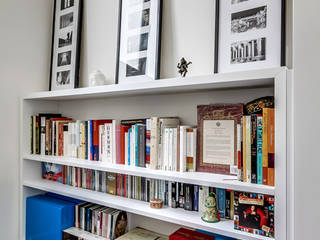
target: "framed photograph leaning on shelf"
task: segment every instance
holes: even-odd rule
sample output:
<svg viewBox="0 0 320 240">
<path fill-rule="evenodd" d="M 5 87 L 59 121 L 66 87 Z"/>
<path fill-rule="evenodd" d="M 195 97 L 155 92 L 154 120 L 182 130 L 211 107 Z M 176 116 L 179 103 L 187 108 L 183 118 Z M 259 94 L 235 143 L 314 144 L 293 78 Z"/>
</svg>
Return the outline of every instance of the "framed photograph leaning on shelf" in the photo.
<svg viewBox="0 0 320 240">
<path fill-rule="evenodd" d="M 162 6 L 162 0 L 120 0 L 119 13 L 118 49 L 117 56 L 116 83 L 143 82 L 157 79 L 159 78 L 160 66 L 161 18 Z"/>
<path fill-rule="evenodd" d="M 54 7 L 52 38 L 51 66 L 50 73 L 50 84 L 49 89 L 50 91 L 64 89 L 78 88 L 79 74 L 80 46 L 81 34 L 82 4 L 82 0 L 55 0 Z"/>
<path fill-rule="evenodd" d="M 215 43 L 215 62 L 214 73 L 248 70 L 285 66 L 285 0 L 216 0 L 216 20 Z"/>
</svg>

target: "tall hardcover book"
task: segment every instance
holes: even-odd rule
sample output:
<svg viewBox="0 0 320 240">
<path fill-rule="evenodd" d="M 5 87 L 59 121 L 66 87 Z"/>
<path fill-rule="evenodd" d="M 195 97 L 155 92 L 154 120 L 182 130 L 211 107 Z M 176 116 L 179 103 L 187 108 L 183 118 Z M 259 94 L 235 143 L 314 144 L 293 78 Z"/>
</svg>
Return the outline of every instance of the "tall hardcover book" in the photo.
<svg viewBox="0 0 320 240">
<path fill-rule="evenodd" d="M 125 150 L 126 152 L 125 145 L 125 133 L 129 131 L 128 130 L 132 127 L 128 126 L 125 126 L 121 125 L 120 128 L 120 164 L 125 164 Z"/>
<path fill-rule="evenodd" d="M 193 201 L 194 189 L 193 185 L 189 184 L 184 184 L 185 189 L 184 190 L 185 194 L 184 201 L 185 199 L 184 204 L 184 209 L 190 211 L 194 210 L 193 209 Z"/>
<path fill-rule="evenodd" d="M 264 108 L 263 111 L 263 184 L 267 185 L 274 186 L 274 109 L 270 108 Z"/>
<path fill-rule="evenodd" d="M 262 116 L 258 116 L 257 119 L 257 183 L 259 184 L 263 184 L 263 118 Z"/>
<path fill-rule="evenodd" d="M 194 187 L 193 194 L 193 211 L 198 211 L 199 209 L 199 186 L 197 185 L 192 186 Z"/>
<path fill-rule="evenodd" d="M 145 167 L 146 165 L 146 138 L 145 140 L 146 134 L 146 125 L 141 124 L 137 124 L 137 143 L 136 141 L 137 150 L 138 150 L 136 155 L 138 158 L 136 159 L 137 165 L 137 166 L 141 167 Z"/>
<path fill-rule="evenodd" d="M 187 136 L 186 151 L 186 167 L 187 171 L 191 172 L 195 172 L 196 170 L 196 166 L 197 150 L 197 128 L 187 128 L 186 131 Z"/>
<path fill-rule="evenodd" d="M 100 125 L 104 125 L 106 123 L 112 123 L 112 120 L 92 120 L 92 125 L 91 134 L 92 132 L 91 141 L 91 156 L 92 156 L 91 160 L 98 161 L 99 161 L 99 127 Z"/>
<path fill-rule="evenodd" d="M 201 105 L 197 106 L 197 121 L 198 125 L 197 144 L 197 171 L 203 172 L 207 172 L 223 174 L 234 174 L 235 171 L 232 169 L 236 169 L 238 164 L 237 161 L 237 124 L 241 124 L 241 118 L 243 114 L 243 104 L 214 104 L 212 105 Z M 209 137 L 208 132 L 203 130 L 207 123 L 208 124 L 216 121 L 216 127 L 224 125 L 232 125 L 228 129 L 229 134 L 233 133 L 232 140 L 233 144 L 229 148 L 232 153 L 228 155 L 227 163 L 224 162 L 227 160 L 220 161 L 218 155 L 211 156 L 207 154 L 210 147 L 206 145 L 209 149 L 205 149 L 205 145 L 204 143 L 208 144 L 208 140 L 203 138 Z M 217 136 L 215 134 L 209 138 Z"/>
<path fill-rule="evenodd" d="M 247 116 L 246 119 L 246 145 L 245 143 L 246 148 L 245 153 L 246 151 L 246 172 L 247 178 L 246 182 L 251 183 L 251 116 Z"/>
<path fill-rule="evenodd" d="M 257 115 L 251 115 L 251 183 L 257 183 Z"/>
<path fill-rule="evenodd" d="M 218 211 L 221 218 L 225 218 L 226 214 L 226 190 L 224 189 L 217 188 L 217 193 L 218 207 Z"/>
<path fill-rule="evenodd" d="M 275 148 L 274 144 L 275 140 L 275 129 L 274 110 L 273 108 L 269 108 L 269 128 L 268 135 L 269 133 L 268 139 L 269 143 L 268 144 L 268 179 L 267 184 L 271 186 L 274 186 L 275 184 L 275 171 L 274 167 L 275 163 Z"/>
</svg>

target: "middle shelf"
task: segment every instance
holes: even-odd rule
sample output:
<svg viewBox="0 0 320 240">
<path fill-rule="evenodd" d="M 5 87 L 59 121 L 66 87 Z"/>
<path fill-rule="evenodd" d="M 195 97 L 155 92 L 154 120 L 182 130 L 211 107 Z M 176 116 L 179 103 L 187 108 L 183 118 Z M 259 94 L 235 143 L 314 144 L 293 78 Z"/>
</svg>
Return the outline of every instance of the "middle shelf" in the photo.
<svg viewBox="0 0 320 240">
<path fill-rule="evenodd" d="M 226 175 L 201 172 L 183 172 L 183 173 L 172 171 L 153 170 L 148 168 L 134 167 L 125 165 L 105 163 L 107 162 L 86 160 L 68 157 L 41 155 L 25 155 L 22 159 L 27 160 L 41 162 L 45 162 L 63 165 L 70 166 L 115 173 L 131 175 L 177 182 L 207 186 L 212 187 L 228 189 L 238 191 L 260 193 L 270 195 L 275 195 L 275 187 L 265 185 L 242 182 L 238 181 L 236 176 L 232 176 Z"/>
<path fill-rule="evenodd" d="M 231 237 L 244 240 L 253 240 L 260 239 L 269 240 L 270 238 L 241 231 L 234 229 L 234 224 L 232 220 L 223 220 L 218 223 L 207 223 L 201 220 L 201 213 L 197 212 L 165 207 L 161 209 L 152 209 L 147 202 L 136 200 L 89 190 L 77 188 L 46 180 L 41 179 L 35 180 L 30 179 L 23 181 L 23 186 L 59 194 L 106 206 L 113 208 L 148 217 L 185 226 Z"/>
</svg>

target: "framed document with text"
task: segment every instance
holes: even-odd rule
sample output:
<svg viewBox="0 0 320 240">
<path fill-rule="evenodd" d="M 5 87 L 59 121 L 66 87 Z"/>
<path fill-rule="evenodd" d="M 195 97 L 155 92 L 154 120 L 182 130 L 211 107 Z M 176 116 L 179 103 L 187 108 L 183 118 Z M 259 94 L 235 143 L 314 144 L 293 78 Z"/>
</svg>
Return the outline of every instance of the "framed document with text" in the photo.
<svg viewBox="0 0 320 240">
<path fill-rule="evenodd" d="M 243 104 L 218 104 L 214 105 L 201 105 L 197 107 L 198 119 L 198 134 L 197 171 L 204 172 L 209 172 L 222 174 L 235 175 L 237 174 L 238 148 L 237 144 L 239 143 L 238 138 L 239 136 L 240 138 L 239 127 L 241 123 L 241 118 L 243 114 Z"/>
</svg>

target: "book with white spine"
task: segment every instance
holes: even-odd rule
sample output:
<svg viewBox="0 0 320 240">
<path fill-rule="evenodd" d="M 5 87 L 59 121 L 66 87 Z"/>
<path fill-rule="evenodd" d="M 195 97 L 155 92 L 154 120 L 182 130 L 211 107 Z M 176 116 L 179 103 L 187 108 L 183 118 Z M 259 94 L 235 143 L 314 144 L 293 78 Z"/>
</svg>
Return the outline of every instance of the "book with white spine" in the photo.
<svg viewBox="0 0 320 240">
<path fill-rule="evenodd" d="M 178 129 L 180 132 L 180 137 L 179 141 L 180 141 L 179 145 L 180 147 L 179 152 L 180 168 L 180 172 L 186 172 L 187 156 L 187 133 L 186 129 L 192 127 L 190 126 L 180 126 L 180 129 Z"/>
<path fill-rule="evenodd" d="M 171 162 L 173 162 L 172 171 L 177 171 L 177 156 L 178 152 L 177 137 L 177 133 L 178 129 L 177 128 L 173 128 L 173 146 L 172 155 L 173 153 L 172 157 L 173 161 Z"/>
</svg>

